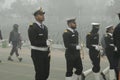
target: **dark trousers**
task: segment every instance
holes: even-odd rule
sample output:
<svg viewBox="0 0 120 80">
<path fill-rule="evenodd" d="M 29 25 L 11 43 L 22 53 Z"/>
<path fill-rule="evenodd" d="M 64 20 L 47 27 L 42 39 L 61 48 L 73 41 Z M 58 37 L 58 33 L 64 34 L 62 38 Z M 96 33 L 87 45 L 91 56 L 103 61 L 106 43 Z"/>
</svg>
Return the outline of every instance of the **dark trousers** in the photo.
<svg viewBox="0 0 120 80">
<path fill-rule="evenodd" d="M 119 68 L 119 63 L 120 59 L 119 61 L 120 57 L 119 52 L 115 51 L 114 59 L 115 65 L 115 69 L 117 80 L 118 80 Z"/>
<path fill-rule="evenodd" d="M 81 74 L 83 69 L 82 62 L 80 55 L 80 51 L 72 51 L 74 52 L 67 50 L 66 49 L 65 59 L 66 57 L 66 61 L 67 67 L 66 65 L 67 70 L 66 73 L 66 77 L 71 77 L 73 73 L 73 68 L 77 69 L 76 70 L 75 73 L 76 75 L 80 75 Z"/>
<path fill-rule="evenodd" d="M 48 52 L 44 52 L 35 50 L 31 50 L 31 55 L 33 62 L 36 74 L 35 75 L 35 80 L 47 80 L 49 76 L 50 64 L 50 57 L 48 57 Z"/>
<path fill-rule="evenodd" d="M 106 55 L 108 59 L 110 65 L 110 69 L 114 69 L 114 72 L 115 70 L 117 80 L 118 80 L 118 63 L 119 59 L 117 54 L 118 53 L 114 51 L 106 48 Z"/>
<path fill-rule="evenodd" d="M 12 45 L 12 49 L 10 53 L 10 57 L 11 56 L 15 53 L 16 53 L 16 56 L 19 56 L 18 51 L 18 46 L 17 42 L 13 42 Z"/>
<path fill-rule="evenodd" d="M 106 55 L 110 65 L 110 69 L 115 69 L 117 62 L 116 64 L 116 60 L 118 63 L 117 58 L 116 56 L 115 58 L 115 51 L 108 49 L 106 49 Z"/>
<path fill-rule="evenodd" d="M 92 71 L 96 73 L 98 73 L 100 70 L 100 58 L 99 51 L 98 51 L 94 49 L 90 49 L 89 52 L 89 56 L 92 62 L 93 66 Z"/>
<path fill-rule="evenodd" d="M 116 67 L 114 67 L 115 71 L 117 80 L 118 80 L 119 68 L 119 63 L 118 65 L 119 61 L 119 56 L 115 54 L 117 54 L 117 52 L 115 52 L 114 60 L 115 64 L 114 66 Z"/>
</svg>

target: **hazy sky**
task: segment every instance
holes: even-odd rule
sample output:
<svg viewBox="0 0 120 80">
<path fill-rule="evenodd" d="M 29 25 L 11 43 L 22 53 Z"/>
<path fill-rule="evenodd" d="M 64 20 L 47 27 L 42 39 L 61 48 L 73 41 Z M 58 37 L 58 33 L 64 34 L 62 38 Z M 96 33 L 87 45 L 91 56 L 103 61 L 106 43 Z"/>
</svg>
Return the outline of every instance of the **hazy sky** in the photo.
<svg viewBox="0 0 120 80">
<path fill-rule="evenodd" d="M 52 35 L 59 34 L 59 36 L 57 35 L 59 37 L 67 26 L 66 22 L 66 18 L 72 17 L 76 17 L 77 19 L 78 29 L 84 39 L 86 34 L 91 30 L 91 27 L 89 27 L 92 21 L 93 22 L 100 22 L 101 24 L 101 30 L 104 32 L 105 27 L 111 24 L 112 24 L 116 25 L 118 20 L 116 13 L 117 9 L 116 11 L 113 6 L 115 6 L 115 0 L 0 0 L 0 24 L 3 34 L 6 37 L 4 38 L 8 38 L 9 34 L 10 30 L 11 31 L 13 24 L 18 23 L 20 26 L 20 32 L 24 35 L 25 39 L 27 35 L 27 30 L 30 23 L 34 21 L 34 17 L 32 14 L 42 6 L 46 13 L 45 15 L 46 19 L 45 18 L 45 23 L 48 27 L 49 29 L 49 33 L 50 31 Z"/>
<path fill-rule="evenodd" d="M 18 0 L 15 0 L 0 0 L 0 5 L 1 3 L 0 7 L 1 9 L 0 10 L 9 9 L 11 9 L 11 5 L 15 2 Z M 32 4 L 30 5 L 34 4 L 33 5 L 38 2 L 40 2 L 40 5 L 43 5 L 41 3 L 47 2 L 49 0 L 19 0 L 20 1 L 25 5 L 28 4 Z"/>
<path fill-rule="evenodd" d="M 1 8 L 4 9 L 10 9 L 12 4 L 17 0 L 2 0 L 0 1 L 1 5 Z"/>
</svg>

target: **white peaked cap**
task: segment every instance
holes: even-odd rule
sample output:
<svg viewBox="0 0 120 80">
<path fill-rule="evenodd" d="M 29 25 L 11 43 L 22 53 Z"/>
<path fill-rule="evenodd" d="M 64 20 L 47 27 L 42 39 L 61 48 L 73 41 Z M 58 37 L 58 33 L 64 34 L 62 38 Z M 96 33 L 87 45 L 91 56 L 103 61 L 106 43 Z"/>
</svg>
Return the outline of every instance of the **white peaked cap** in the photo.
<svg viewBox="0 0 120 80">
<path fill-rule="evenodd" d="M 100 23 L 91 23 L 91 25 L 100 25 Z"/>
<path fill-rule="evenodd" d="M 107 29 L 111 27 L 113 27 L 113 25 L 108 25 L 110 26 L 104 27 Z"/>
</svg>

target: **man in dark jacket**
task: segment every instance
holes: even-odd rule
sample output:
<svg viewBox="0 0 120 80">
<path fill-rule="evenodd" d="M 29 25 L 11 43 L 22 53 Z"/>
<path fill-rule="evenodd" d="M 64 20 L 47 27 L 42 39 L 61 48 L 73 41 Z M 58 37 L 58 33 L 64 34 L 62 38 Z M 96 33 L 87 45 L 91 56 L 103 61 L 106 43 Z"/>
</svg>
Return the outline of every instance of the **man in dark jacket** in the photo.
<svg viewBox="0 0 120 80">
<path fill-rule="evenodd" d="M 117 54 L 119 58 L 120 58 L 120 28 L 120 23 L 119 23 L 114 30 L 113 34 L 113 38 L 114 44 L 117 48 Z M 120 75 L 120 59 L 119 60 L 118 64 L 119 72 L 119 77 Z M 118 15 L 119 19 L 120 19 L 120 12 Z M 119 78 L 119 80 L 120 80 L 120 77 Z"/>
<path fill-rule="evenodd" d="M 100 54 L 99 41 L 99 32 L 98 34 L 100 24 L 98 23 L 92 23 L 92 31 L 91 32 L 87 34 L 86 39 L 86 45 L 89 50 L 89 56 L 92 62 L 93 66 L 92 71 L 94 72 L 95 80 L 100 80 L 100 72 L 99 74 L 100 70 Z"/>
<path fill-rule="evenodd" d="M 29 26 L 28 33 L 29 38 L 31 45 L 31 56 L 33 61 L 36 74 L 35 76 L 35 80 L 47 80 L 49 76 L 50 64 L 50 57 L 49 52 L 50 54 L 49 46 L 50 48 L 50 43 L 48 39 L 48 29 L 43 23 L 44 19 L 44 15 L 45 13 L 42 9 L 41 7 L 40 9 L 35 12 L 34 15 L 34 16 L 36 20 L 33 24 Z"/>
<path fill-rule="evenodd" d="M 117 77 L 118 79 L 117 75 L 118 77 L 118 72 L 116 66 L 117 68 L 118 59 L 116 55 L 116 50 L 117 50 L 115 46 L 114 45 L 113 40 L 113 36 L 114 26 L 111 25 L 111 26 L 106 27 L 106 34 L 105 39 L 106 49 L 105 47 L 106 55 L 107 56 L 110 66 L 109 75 L 110 77 L 109 78 L 110 80 L 114 80 L 117 79 L 118 80 Z M 116 73 L 116 78 L 115 75 L 115 71 Z"/>
<path fill-rule="evenodd" d="M 118 50 L 117 49 L 119 55 L 120 53 L 120 23 L 119 23 L 114 30 L 113 34 L 114 44 L 117 48 Z M 120 20 L 120 13 L 118 15 Z"/>
<path fill-rule="evenodd" d="M 66 78 L 65 80 L 81 80 L 80 77 L 80 76 L 82 73 L 83 68 L 82 63 L 82 61 L 80 55 L 80 50 L 81 48 L 79 44 L 79 35 L 76 29 L 76 23 L 74 17 L 73 19 L 69 19 L 67 20 L 68 28 L 64 31 L 63 35 L 63 39 L 66 50 L 65 53 L 66 63 L 67 67 Z M 77 69 L 76 70 L 73 76 L 73 68 Z"/>
<path fill-rule="evenodd" d="M 22 60 L 23 59 L 19 56 L 18 49 L 19 38 L 20 38 L 18 31 L 18 26 L 19 28 L 18 24 L 14 24 L 13 27 L 13 29 L 10 33 L 9 39 L 9 43 L 12 44 L 12 49 L 10 53 L 10 56 L 8 58 L 9 61 L 13 61 L 12 57 L 15 52 L 16 54 L 16 55 L 19 61 L 21 62 Z"/>
</svg>

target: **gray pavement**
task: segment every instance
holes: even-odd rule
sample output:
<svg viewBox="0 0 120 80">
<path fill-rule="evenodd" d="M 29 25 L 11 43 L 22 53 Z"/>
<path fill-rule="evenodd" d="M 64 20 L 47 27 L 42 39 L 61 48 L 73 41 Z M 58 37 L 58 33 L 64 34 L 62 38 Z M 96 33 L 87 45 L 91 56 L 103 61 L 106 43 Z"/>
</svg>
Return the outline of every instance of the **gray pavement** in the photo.
<svg viewBox="0 0 120 80">
<path fill-rule="evenodd" d="M 12 48 L 0 48 L 0 58 L 2 61 L 2 63 L 0 63 L 0 80 L 34 80 L 34 69 L 30 54 L 30 49 L 26 47 L 23 48 L 23 49 L 19 51 L 21 56 L 23 57 L 23 61 L 22 62 L 18 62 L 18 61 L 15 55 L 13 57 L 14 61 L 13 62 L 7 61 L 7 59 L 9 55 L 10 49 Z M 52 53 L 51 60 L 51 68 L 49 80 L 65 80 L 64 77 L 65 79 L 65 74 L 66 68 L 65 70 L 66 66 L 65 63 L 64 50 L 62 50 L 54 49 L 53 51 L 52 49 L 51 55 Z M 91 62 L 89 59 L 88 55 L 86 52 L 83 60 L 84 70 L 84 71 L 92 67 Z M 101 59 L 101 70 L 102 70 L 108 66 L 108 60 L 107 62 L 106 57 L 102 58 Z M 92 74 L 88 76 L 87 76 L 86 80 L 94 80 L 94 78 Z M 100 79 L 102 80 L 102 78 Z"/>
</svg>

